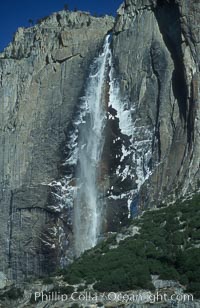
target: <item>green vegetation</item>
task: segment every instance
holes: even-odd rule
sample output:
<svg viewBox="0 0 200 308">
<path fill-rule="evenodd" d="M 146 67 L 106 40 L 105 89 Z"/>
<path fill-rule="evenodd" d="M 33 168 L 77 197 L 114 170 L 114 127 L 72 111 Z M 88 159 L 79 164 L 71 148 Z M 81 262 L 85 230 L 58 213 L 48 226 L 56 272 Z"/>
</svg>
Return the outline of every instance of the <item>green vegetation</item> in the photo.
<svg viewBox="0 0 200 308">
<path fill-rule="evenodd" d="M 5 299 L 16 300 L 23 297 L 24 293 L 25 292 L 20 289 L 21 288 L 12 287 L 11 288 L 7 290 L 2 294 L 0 295 L 0 299 L 3 300 Z"/>
<path fill-rule="evenodd" d="M 69 10 L 69 6 L 66 2 L 64 5 L 64 10 L 67 11 Z"/>
<path fill-rule="evenodd" d="M 74 290 L 75 290 L 73 286 L 61 286 L 63 287 L 59 286 L 54 286 L 53 290 L 52 288 L 51 291 L 52 292 L 54 293 L 59 292 L 61 294 L 68 294 L 68 295 L 74 292 Z"/>
<path fill-rule="evenodd" d="M 77 289 L 77 292 L 83 292 L 85 290 L 85 286 L 81 286 L 83 285 L 79 286 Z"/>
<path fill-rule="evenodd" d="M 36 24 L 41 24 L 41 23 L 49 18 L 49 16 L 44 16 L 44 17 L 37 19 Z"/>
<path fill-rule="evenodd" d="M 45 277 L 43 280 L 43 284 L 48 284 L 46 285 L 51 284 L 53 283 L 53 279 L 50 277 Z"/>
<path fill-rule="evenodd" d="M 32 27 L 34 24 L 34 20 L 30 18 L 28 21 L 30 27 Z"/>
<path fill-rule="evenodd" d="M 187 291 L 194 293 L 195 297 L 200 297 L 200 211 L 200 196 L 196 195 L 190 200 L 180 201 L 175 204 L 168 207 L 163 207 L 157 210 L 144 212 L 143 216 L 133 221 L 133 225 L 140 227 L 140 234 L 133 237 L 129 237 L 119 243 L 118 248 L 111 248 L 112 244 L 116 244 L 115 236 L 110 238 L 89 251 L 86 252 L 64 271 L 64 280 L 71 284 L 83 282 L 87 284 L 94 283 L 94 289 L 101 291 L 123 291 L 135 289 L 152 289 L 154 288 L 151 282 L 151 274 L 158 274 L 161 279 L 171 279 L 179 281 L 187 287 Z"/>
</svg>

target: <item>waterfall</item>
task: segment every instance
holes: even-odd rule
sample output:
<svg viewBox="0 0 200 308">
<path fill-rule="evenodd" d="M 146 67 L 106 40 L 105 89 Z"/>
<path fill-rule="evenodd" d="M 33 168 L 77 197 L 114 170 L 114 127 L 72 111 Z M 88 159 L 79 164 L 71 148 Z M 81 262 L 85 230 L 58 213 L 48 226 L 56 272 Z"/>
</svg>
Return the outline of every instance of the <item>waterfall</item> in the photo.
<svg viewBox="0 0 200 308">
<path fill-rule="evenodd" d="M 102 202 L 99 196 L 98 181 L 100 170 L 100 163 L 104 142 L 104 131 L 106 120 L 106 112 L 105 87 L 107 82 L 109 58 L 111 54 L 109 44 L 109 34 L 105 41 L 102 52 L 94 61 L 90 69 L 90 73 L 87 84 L 85 95 L 82 100 L 85 107 L 85 113 L 83 121 L 79 126 L 78 151 L 78 161 L 76 169 L 77 187 L 74 199 L 74 237 L 75 255 L 79 256 L 83 251 L 92 247 L 96 244 L 101 230 Z"/>
<path fill-rule="evenodd" d="M 53 181 L 49 185 L 54 188 L 52 195 L 58 202 L 50 207 L 61 215 L 57 231 L 59 235 L 59 245 L 62 256 L 60 265 L 64 266 L 72 261 L 74 256 L 78 257 L 86 250 L 96 245 L 103 232 L 110 228 L 109 224 L 115 222 L 112 215 L 119 212 L 122 218 L 127 214 L 123 207 L 127 205 L 131 217 L 131 205 L 134 197 L 138 195 L 139 188 L 149 176 L 151 171 L 149 165 L 151 154 L 152 134 L 147 126 L 140 125 L 140 119 L 136 118 L 135 103 L 130 101 L 129 97 L 121 95 L 119 78 L 116 77 L 109 40 L 111 39 L 107 35 L 102 51 L 92 64 L 90 68 L 90 73 L 86 85 L 85 94 L 78 103 L 71 122 L 71 126 L 68 133 L 65 152 L 66 158 L 63 167 L 65 171 L 65 176 L 57 182 Z"/>
</svg>

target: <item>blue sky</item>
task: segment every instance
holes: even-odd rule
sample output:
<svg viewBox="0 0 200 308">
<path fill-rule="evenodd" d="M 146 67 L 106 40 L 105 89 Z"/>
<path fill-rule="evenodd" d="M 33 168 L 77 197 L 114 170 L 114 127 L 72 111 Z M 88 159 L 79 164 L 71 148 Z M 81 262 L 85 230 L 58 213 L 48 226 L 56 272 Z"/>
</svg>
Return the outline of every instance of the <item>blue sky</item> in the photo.
<svg viewBox="0 0 200 308">
<path fill-rule="evenodd" d="M 0 7 L 0 51 L 2 51 L 8 44 L 12 39 L 14 32 L 16 32 L 17 28 L 21 26 L 26 27 L 29 25 L 28 20 L 32 19 L 35 21 L 40 18 L 55 12 L 63 9 L 64 4 L 68 4 L 70 10 L 73 10 L 75 7 L 80 10 L 88 11 L 92 13 L 103 14 L 111 14 L 115 15 L 117 9 L 124 0 L 6 0 L 2 0 Z"/>
</svg>

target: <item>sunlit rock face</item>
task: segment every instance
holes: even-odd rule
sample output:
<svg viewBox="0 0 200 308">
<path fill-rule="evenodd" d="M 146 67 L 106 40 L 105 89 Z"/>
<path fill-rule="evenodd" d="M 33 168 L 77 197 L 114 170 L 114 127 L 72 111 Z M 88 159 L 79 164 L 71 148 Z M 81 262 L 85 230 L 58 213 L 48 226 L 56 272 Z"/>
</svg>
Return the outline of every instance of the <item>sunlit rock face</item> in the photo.
<svg viewBox="0 0 200 308">
<path fill-rule="evenodd" d="M 1 187 L 0 244 L 1 248 L 0 265 L 0 271 L 6 272 L 11 279 L 22 279 L 31 275 L 40 275 L 46 271 L 53 270 L 60 263 L 61 251 L 66 247 L 59 247 L 62 236 L 65 245 L 69 236 L 68 227 L 64 225 L 59 210 L 55 207 L 57 200 L 55 194 L 57 190 L 54 186 L 61 187 L 54 181 L 62 177 L 65 147 L 71 123 L 72 116 L 80 98 L 83 94 L 90 65 L 101 49 L 107 32 L 113 27 L 113 18 L 109 17 L 99 18 L 93 18 L 89 14 L 81 12 L 69 12 L 61 11 L 50 16 L 40 24 L 30 28 L 18 30 L 13 41 L 0 56 L 0 94 L 1 98 L 0 109 L 0 183 Z M 65 235 L 61 234 L 60 223 L 65 230 Z"/>
</svg>

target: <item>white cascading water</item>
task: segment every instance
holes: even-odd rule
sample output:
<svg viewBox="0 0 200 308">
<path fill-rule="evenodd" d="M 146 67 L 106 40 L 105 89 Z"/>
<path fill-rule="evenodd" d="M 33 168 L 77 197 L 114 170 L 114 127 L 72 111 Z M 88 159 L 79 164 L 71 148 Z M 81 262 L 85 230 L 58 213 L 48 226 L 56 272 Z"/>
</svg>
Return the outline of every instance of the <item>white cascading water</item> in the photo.
<svg viewBox="0 0 200 308">
<path fill-rule="evenodd" d="M 99 197 L 98 185 L 99 165 L 101 158 L 104 142 L 104 131 L 106 119 L 105 88 L 106 83 L 109 58 L 111 54 L 109 44 L 109 36 L 107 36 L 103 47 L 103 52 L 95 59 L 91 69 L 85 94 L 83 100 L 86 110 L 84 120 L 79 127 L 79 138 L 78 142 L 79 154 L 78 164 L 76 170 L 77 184 L 77 188 L 74 203 L 74 237 L 75 255 L 78 256 L 84 251 L 96 245 L 101 229 L 101 217 L 102 205 Z"/>
<path fill-rule="evenodd" d="M 57 212 L 63 212 L 68 226 L 73 228 L 73 248 L 70 255 L 68 248 L 70 247 L 70 236 L 66 238 L 66 231 L 61 225 L 56 232 L 59 234 L 59 244 L 63 253 L 61 264 L 66 265 L 68 261 L 73 259 L 74 256 L 78 257 L 86 250 L 91 248 L 96 245 L 101 236 L 104 214 L 105 198 L 101 198 L 103 191 L 101 179 L 101 173 L 102 153 L 104 145 L 106 120 L 114 117 L 119 118 L 119 126 L 121 133 L 129 137 L 131 144 L 127 146 L 122 143 L 122 155 L 120 158 L 120 164 L 116 166 L 116 176 L 122 182 L 128 177 L 134 180 L 136 170 L 136 180 L 137 188 L 126 191 L 119 195 L 112 192 L 106 198 L 116 200 L 126 198 L 129 210 L 134 195 L 137 194 L 141 186 L 151 173 L 148 164 L 151 157 L 152 134 L 148 127 L 140 126 L 138 127 L 132 118 L 131 114 L 135 109 L 135 104 L 131 103 L 129 99 L 121 97 L 120 92 L 119 81 L 115 77 L 115 73 L 109 41 L 109 36 L 107 36 L 104 44 L 102 53 L 95 59 L 91 67 L 85 93 L 80 102 L 78 111 L 72 120 L 72 127 L 67 144 L 67 157 L 63 165 L 67 168 L 67 174 L 58 182 L 54 181 L 48 185 L 55 187 L 57 190 L 52 193 L 59 203 L 51 207 Z M 109 113 L 109 105 L 118 113 L 114 116 Z M 117 135 L 113 143 L 121 138 Z M 133 166 L 129 162 L 133 161 Z M 68 210 L 67 216 L 65 210 Z"/>
</svg>

